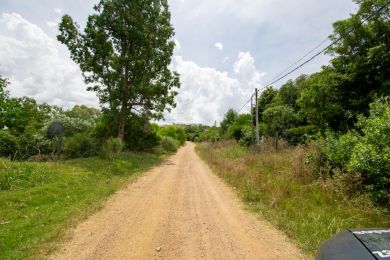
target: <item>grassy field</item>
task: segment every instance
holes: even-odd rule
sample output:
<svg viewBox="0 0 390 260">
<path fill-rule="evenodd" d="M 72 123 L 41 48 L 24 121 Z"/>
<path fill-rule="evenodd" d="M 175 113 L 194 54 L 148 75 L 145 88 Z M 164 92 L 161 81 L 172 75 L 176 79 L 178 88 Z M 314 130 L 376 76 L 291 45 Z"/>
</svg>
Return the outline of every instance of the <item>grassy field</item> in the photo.
<svg viewBox="0 0 390 260">
<path fill-rule="evenodd" d="M 277 152 L 271 150 L 263 153 L 257 153 L 246 148 L 241 147 L 233 142 L 222 142 L 220 143 L 205 143 L 197 145 L 197 152 L 211 167 L 219 176 L 236 189 L 251 211 L 267 219 L 293 239 L 307 254 L 314 254 L 322 242 L 333 236 L 336 232 L 350 228 L 369 227 L 390 227 L 390 214 L 388 210 L 375 208 L 366 196 L 357 196 L 351 197 L 344 194 L 341 190 L 342 185 L 337 180 L 321 180 L 310 175 L 305 168 L 305 150 L 301 148 L 287 148 Z"/>
<path fill-rule="evenodd" d="M 96 211 L 102 206 L 104 199 L 127 183 L 133 178 L 152 166 L 156 165 L 162 160 L 163 156 L 137 153 L 125 153 L 116 159 L 109 161 L 98 158 L 79 159 L 61 162 L 40 163 L 24 162 L 11 162 L 5 159 L 0 159 L 0 259 L 10 259 L 43 258 L 53 251 L 58 243 L 65 234 L 66 230 Z"/>
</svg>

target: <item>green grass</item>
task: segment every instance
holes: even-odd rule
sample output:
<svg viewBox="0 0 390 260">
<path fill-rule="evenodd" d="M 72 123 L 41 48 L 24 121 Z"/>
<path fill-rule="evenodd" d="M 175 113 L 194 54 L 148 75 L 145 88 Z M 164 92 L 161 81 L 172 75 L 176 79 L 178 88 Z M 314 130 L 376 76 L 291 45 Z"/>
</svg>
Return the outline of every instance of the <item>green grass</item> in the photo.
<svg viewBox="0 0 390 260">
<path fill-rule="evenodd" d="M 61 162 L 40 163 L 24 162 L 11 162 L 5 159 L 0 159 L 0 259 L 10 259 L 43 258 L 55 249 L 57 244 L 64 236 L 67 230 L 100 208 L 105 198 L 122 187 L 134 177 L 162 160 L 162 156 L 143 153 L 125 153 L 110 162 L 99 158 L 80 159 Z"/>
<path fill-rule="evenodd" d="M 212 168 L 219 176 L 236 189 L 247 205 L 249 210 L 265 218 L 282 230 L 291 238 L 307 253 L 311 255 L 315 253 L 321 243 L 340 231 L 352 228 L 369 227 L 390 227 L 390 214 L 388 210 L 374 207 L 366 195 L 349 197 L 340 191 L 340 187 L 335 180 L 322 180 L 314 177 L 306 168 L 304 161 L 306 151 L 302 148 L 287 148 L 277 152 L 273 151 L 258 153 L 239 146 L 232 142 L 210 144 L 205 143 L 197 145 L 197 152 Z"/>
</svg>

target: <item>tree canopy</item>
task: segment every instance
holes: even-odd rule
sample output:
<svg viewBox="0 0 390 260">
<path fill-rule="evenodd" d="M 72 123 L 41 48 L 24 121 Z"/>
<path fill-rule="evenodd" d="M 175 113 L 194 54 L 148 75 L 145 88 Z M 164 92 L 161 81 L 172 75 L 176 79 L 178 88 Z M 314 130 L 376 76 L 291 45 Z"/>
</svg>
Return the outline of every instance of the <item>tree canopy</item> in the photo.
<svg viewBox="0 0 390 260">
<path fill-rule="evenodd" d="M 67 46 L 71 54 L 71 58 L 79 65 L 88 86 L 88 90 L 96 92 L 102 106 L 108 107 L 118 119 L 117 133 L 119 138 L 124 139 L 126 120 L 131 120 L 132 114 L 141 115 L 147 118 L 161 118 L 164 111 L 175 106 L 174 98 L 177 93 L 176 89 L 180 87 L 179 75 L 169 69 L 174 47 L 174 42 L 172 38 L 174 34 L 174 30 L 170 22 L 170 14 L 167 0 L 102 0 L 94 7 L 95 13 L 89 16 L 83 33 L 79 27 L 69 15 L 64 15 L 59 26 L 60 33 L 57 38 L 61 42 Z"/>
</svg>

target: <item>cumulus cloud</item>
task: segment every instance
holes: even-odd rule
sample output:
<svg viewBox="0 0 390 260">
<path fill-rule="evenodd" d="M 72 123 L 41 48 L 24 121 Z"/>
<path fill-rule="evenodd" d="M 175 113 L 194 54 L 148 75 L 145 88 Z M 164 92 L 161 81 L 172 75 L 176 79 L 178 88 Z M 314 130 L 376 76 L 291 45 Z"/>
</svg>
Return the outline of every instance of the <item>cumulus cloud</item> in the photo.
<svg viewBox="0 0 390 260">
<path fill-rule="evenodd" d="M 216 44 L 215 42 L 215 47 L 221 51 L 223 50 L 224 46 L 222 43 L 218 42 Z"/>
<path fill-rule="evenodd" d="M 175 47 L 175 51 L 179 52 L 181 49 L 181 45 L 179 41 L 180 40 L 174 39 Z"/>
<path fill-rule="evenodd" d="M 227 72 L 219 71 L 214 68 L 206 67 L 202 67 L 192 61 L 186 61 L 180 56 L 175 57 L 172 68 L 181 74 L 181 87 L 178 95 L 176 99 L 177 103 L 177 108 L 170 114 L 166 115 L 167 122 L 198 123 L 213 125 L 215 121 L 220 122 L 224 114 L 229 108 L 238 109 L 241 104 L 250 96 L 255 87 L 261 86 L 261 78 L 264 74 L 256 70 L 253 58 L 249 52 L 241 52 L 238 56 L 234 66 L 235 73 L 234 77 L 230 76 Z"/>
<path fill-rule="evenodd" d="M 47 35 L 41 28 L 25 19 L 20 14 L 14 13 L 3 13 L 0 17 L 0 75 L 10 78 L 11 84 L 9 88 L 12 96 L 29 96 L 34 98 L 40 102 L 44 102 L 67 107 L 71 107 L 76 104 L 83 104 L 91 106 L 98 106 L 97 97 L 92 93 L 86 91 L 86 87 L 82 79 L 81 73 L 77 65 L 71 61 L 67 53 L 63 53 L 59 51 L 60 46 L 55 39 Z"/>
</svg>

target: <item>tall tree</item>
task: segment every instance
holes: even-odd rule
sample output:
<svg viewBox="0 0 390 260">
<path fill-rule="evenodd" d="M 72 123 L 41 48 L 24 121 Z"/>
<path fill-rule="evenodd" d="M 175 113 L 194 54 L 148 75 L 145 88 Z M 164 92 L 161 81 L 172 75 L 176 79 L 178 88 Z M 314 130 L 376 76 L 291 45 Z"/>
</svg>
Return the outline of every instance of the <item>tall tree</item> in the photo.
<svg viewBox="0 0 390 260">
<path fill-rule="evenodd" d="M 233 109 L 229 109 L 225 114 L 223 119 L 220 124 L 221 128 L 221 132 L 222 134 L 226 134 L 228 130 L 233 124 L 238 115 L 236 111 Z"/>
<path fill-rule="evenodd" d="M 164 111 L 170 109 L 175 106 L 174 98 L 177 93 L 176 89 L 180 87 L 179 76 L 176 72 L 172 72 L 169 68 L 174 47 L 174 42 L 172 38 L 174 34 L 174 30 L 170 22 L 170 14 L 167 0 L 101 0 L 94 8 L 96 13 L 89 16 L 84 32 L 80 32 L 79 27 L 68 14 L 63 17 L 59 27 L 60 33 L 57 38 L 61 42 L 67 46 L 70 51 L 72 59 L 79 64 L 86 83 L 89 85 L 88 90 L 96 92 L 102 106 L 107 106 L 118 115 L 118 137 L 123 139 L 126 132 L 125 128 L 126 122 L 133 113 L 154 118 L 161 118 Z"/>
</svg>

